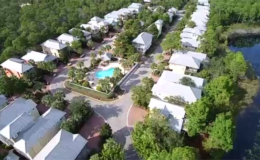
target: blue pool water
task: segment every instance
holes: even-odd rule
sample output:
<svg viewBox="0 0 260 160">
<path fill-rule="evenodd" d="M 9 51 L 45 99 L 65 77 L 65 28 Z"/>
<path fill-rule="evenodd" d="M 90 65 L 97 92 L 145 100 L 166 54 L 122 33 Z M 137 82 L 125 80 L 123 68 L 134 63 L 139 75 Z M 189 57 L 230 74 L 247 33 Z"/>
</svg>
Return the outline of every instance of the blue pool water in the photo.
<svg viewBox="0 0 260 160">
<path fill-rule="evenodd" d="M 113 76 L 114 68 L 110 68 L 110 69 L 98 71 L 95 75 L 96 78 L 102 79 L 106 77 L 112 77 Z"/>
</svg>

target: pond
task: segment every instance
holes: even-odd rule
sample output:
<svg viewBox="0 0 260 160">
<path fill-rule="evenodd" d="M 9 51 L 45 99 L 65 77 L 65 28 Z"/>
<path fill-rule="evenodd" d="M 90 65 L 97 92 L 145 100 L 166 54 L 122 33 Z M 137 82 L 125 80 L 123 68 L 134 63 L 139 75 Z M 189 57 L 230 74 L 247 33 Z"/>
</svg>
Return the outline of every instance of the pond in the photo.
<svg viewBox="0 0 260 160">
<path fill-rule="evenodd" d="M 260 119 L 260 111 L 259 113 L 260 105 L 260 93 L 257 93 L 259 94 L 255 97 L 254 102 L 243 111 L 239 114 L 236 120 L 236 136 L 233 150 L 228 153 L 223 159 L 242 159 L 242 158 L 245 154 L 245 150 L 252 148 L 252 146 L 254 142 L 255 136 L 257 129 L 258 122 Z M 240 42 L 235 44 L 235 43 L 229 45 L 234 45 L 229 47 L 232 51 L 241 51 L 243 54 L 245 59 L 251 63 L 257 75 L 260 76 L 260 45 L 258 37 L 254 42 L 254 40 L 246 38 L 244 38 L 244 41 L 238 41 Z M 248 43 L 243 43 L 246 42 Z"/>
</svg>

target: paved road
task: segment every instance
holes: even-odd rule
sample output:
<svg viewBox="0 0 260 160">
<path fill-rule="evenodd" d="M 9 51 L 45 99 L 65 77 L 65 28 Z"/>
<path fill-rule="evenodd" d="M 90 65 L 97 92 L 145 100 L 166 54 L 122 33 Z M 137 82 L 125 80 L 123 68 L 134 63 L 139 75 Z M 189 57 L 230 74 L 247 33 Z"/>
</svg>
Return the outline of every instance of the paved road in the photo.
<svg viewBox="0 0 260 160">
<path fill-rule="evenodd" d="M 121 87 L 127 91 L 120 99 L 113 102 L 102 102 L 91 99 L 83 97 L 89 100 L 95 112 L 101 115 L 111 126 L 116 140 L 123 145 L 126 151 L 126 155 L 127 159 L 138 159 L 136 154 L 132 147 L 132 143 L 130 135 L 130 129 L 127 125 L 128 112 L 130 108 L 133 103 L 131 99 L 131 95 L 130 88 L 139 84 L 140 84 L 142 78 L 149 76 L 151 72 L 150 65 L 151 63 L 156 61 L 155 57 L 158 53 L 162 53 L 162 49 L 160 45 L 158 45 L 151 56 L 146 63 L 140 66 L 128 79 Z M 64 88 L 63 83 L 67 77 L 67 70 L 64 70 L 51 82 L 50 87 L 51 92 L 54 93 L 58 90 L 62 90 L 65 92 L 67 100 L 71 101 L 73 98 L 81 96 Z M 89 53 L 82 59 L 86 65 L 89 64 Z M 169 31 L 173 31 L 175 29 L 176 25 L 180 20 L 180 18 L 171 28 Z"/>
</svg>

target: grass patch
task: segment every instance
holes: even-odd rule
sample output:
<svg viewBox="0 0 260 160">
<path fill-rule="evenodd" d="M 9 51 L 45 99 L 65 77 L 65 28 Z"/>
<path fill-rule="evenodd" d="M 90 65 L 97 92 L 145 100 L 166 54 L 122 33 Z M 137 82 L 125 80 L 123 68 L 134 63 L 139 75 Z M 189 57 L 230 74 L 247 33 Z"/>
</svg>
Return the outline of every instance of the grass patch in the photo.
<svg viewBox="0 0 260 160">
<path fill-rule="evenodd" d="M 78 86 L 73 84 L 68 81 L 64 81 L 66 82 L 64 84 L 66 88 L 70 90 L 84 95 L 88 97 L 90 97 L 98 100 L 105 101 L 113 101 L 118 98 L 117 97 L 116 98 L 114 92 L 110 92 L 109 94 L 102 93 L 94 90 L 81 87 Z"/>
</svg>

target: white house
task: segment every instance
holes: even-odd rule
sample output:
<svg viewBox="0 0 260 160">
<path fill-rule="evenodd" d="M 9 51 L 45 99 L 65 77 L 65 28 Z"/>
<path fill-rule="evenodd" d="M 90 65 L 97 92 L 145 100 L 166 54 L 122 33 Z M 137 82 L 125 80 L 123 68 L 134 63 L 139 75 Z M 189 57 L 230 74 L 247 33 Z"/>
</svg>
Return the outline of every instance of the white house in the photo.
<svg viewBox="0 0 260 160">
<path fill-rule="evenodd" d="M 128 6 L 128 9 L 134 13 L 139 13 L 142 9 L 142 4 L 140 3 L 132 3 L 132 4 Z"/>
<path fill-rule="evenodd" d="M 163 24 L 163 20 L 159 19 L 153 24 L 155 24 L 158 30 L 158 35 L 157 36 L 161 35 Z"/>
<path fill-rule="evenodd" d="M 132 42 L 133 45 L 137 50 L 138 51 L 144 54 L 151 46 L 152 44 L 153 35 L 146 32 L 143 32 L 139 34 Z"/>
<path fill-rule="evenodd" d="M 181 84 L 181 79 L 185 77 L 190 78 L 195 84 L 197 88 L 202 88 L 205 84 L 205 80 L 202 78 L 192 76 L 188 75 L 182 74 L 179 73 L 166 70 L 162 72 L 162 74 L 158 81 L 160 83 L 159 81 L 165 81 L 178 84 Z"/>
<path fill-rule="evenodd" d="M 84 35 L 86 39 L 87 40 L 91 39 L 91 33 L 87 31 L 78 29 L 77 28 L 73 28 L 69 30 L 69 33 L 72 34 L 73 32 L 73 30 L 78 30 L 82 31 L 82 32 Z M 77 36 L 77 38 L 78 38 L 78 37 Z"/>
<path fill-rule="evenodd" d="M 104 53 L 106 54 L 102 55 L 101 60 L 104 61 L 110 61 L 112 57 L 112 54 L 110 53 Z"/>
<path fill-rule="evenodd" d="M 78 38 L 66 33 L 61 34 L 58 38 L 57 36 L 57 39 L 58 41 L 63 44 L 67 44 L 71 45 L 73 41 L 79 41 L 79 38 Z"/>
<path fill-rule="evenodd" d="M 145 4 L 146 3 L 151 3 L 151 0 L 143 0 Z"/>
<path fill-rule="evenodd" d="M 175 97 L 179 97 L 183 98 L 183 100 L 189 103 L 191 103 L 195 102 L 199 99 L 201 98 L 202 90 L 198 88 L 194 88 L 189 86 L 181 85 L 182 84 L 173 83 L 166 81 L 159 81 L 153 86 L 152 91 L 153 95 L 161 99 L 161 100 L 165 100 L 166 97 L 170 97 L 171 96 Z"/>
<path fill-rule="evenodd" d="M 108 29 L 108 25 L 110 24 L 103 19 L 99 17 L 95 16 L 94 17 L 90 19 L 90 21 L 86 24 L 81 24 L 80 27 L 86 29 L 90 28 L 92 33 L 93 34 L 97 34 L 103 26 L 107 31 Z"/>
<path fill-rule="evenodd" d="M 185 73 L 185 71 L 197 72 L 198 69 L 200 69 L 200 66 L 202 62 L 207 60 L 207 55 L 202 53 L 189 51 L 188 52 L 180 51 L 181 52 L 177 52 L 172 55 L 169 61 L 169 68 L 173 71 L 179 73 Z"/>
<path fill-rule="evenodd" d="M 24 63 L 24 60 L 19 59 L 15 58 L 9 58 L 9 59 L 2 63 L 1 65 L 3 68 L 5 72 L 5 73 L 8 77 L 15 76 L 18 78 L 21 78 L 24 74 L 32 71 L 34 67 L 31 65 Z"/>
<path fill-rule="evenodd" d="M 171 104 L 167 102 L 160 100 L 156 98 L 152 98 L 150 99 L 149 108 L 150 110 L 157 109 L 161 110 L 161 113 L 169 119 L 170 125 L 172 128 L 174 130 L 179 133 L 181 132 L 183 125 L 185 115 L 185 111 L 184 107 L 179 106 L 177 105 Z"/>
<path fill-rule="evenodd" d="M 0 110 L 0 140 L 7 145 L 13 145 L 16 141 L 17 143 L 17 137 L 24 131 L 33 124 L 36 119 L 40 116 L 36 107 L 37 105 L 34 101 L 25 99 L 20 97 L 13 102 L 8 105 L 4 108 Z"/>
<path fill-rule="evenodd" d="M 182 46 L 183 46 L 187 48 L 195 49 L 199 48 L 200 44 L 200 40 L 199 40 L 192 38 L 182 38 L 181 41 Z"/>
<path fill-rule="evenodd" d="M 34 51 L 28 51 L 26 55 L 25 55 L 20 59 L 22 59 L 28 62 L 28 61 L 32 60 L 37 63 L 40 62 L 48 62 L 53 61 L 58 58 L 54 56 L 49 54 L 45 54 L 40 52 Z"/>
<path fill-rule="evenodd" d="M 59 132 L 62 121 L 65 120 L 65 112 L 52 108 L 49 109 L 49 110 L 45 112 L 42 116 L 38 118 L 32 127 L 31 127 L 27 130 L 21 133 L 18 138 L 16 143 L 13 146 L 17 152 L 29 159 L 33 160 L 35 156 L 39 153 L 50 140 Z"/>
<path fill-rule="evenodd" d="M 169 18 L 169 22 L 172 22 L 174 14 L 170 12 L 165 13 L 168 14 Z"/>
<path fill-rule="evenodd" d="M 50 54 L 56 57 L 60 58 L 60 55 L 62 51 L 63 50 L 67 48 L 67 45 L 66 45 L 55 40 L 50 39 L 46 41 L 41 45 L 43 50 L 43 53 Z"/>
<path fill-rule="evenodd" d="M 168 9 L 168 12 L 174 14 L 172 15 L 176 15 L 178 10 L 179 9 L 177 9 L 173 7 L 172 7 Z"/>
<path fill-rule="evenodd" d="M 88 141 L 81 136 L 82 135 L 77 134 L 73 134 L 65 130 L 61 129 L 47 144 L 36 156 L 33 160 L 79 160 L 86 159 L 87 150 L 86 146 L 87 142 Z"/>
</svg>

